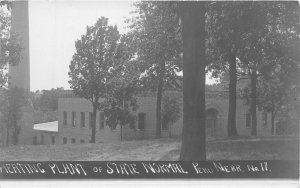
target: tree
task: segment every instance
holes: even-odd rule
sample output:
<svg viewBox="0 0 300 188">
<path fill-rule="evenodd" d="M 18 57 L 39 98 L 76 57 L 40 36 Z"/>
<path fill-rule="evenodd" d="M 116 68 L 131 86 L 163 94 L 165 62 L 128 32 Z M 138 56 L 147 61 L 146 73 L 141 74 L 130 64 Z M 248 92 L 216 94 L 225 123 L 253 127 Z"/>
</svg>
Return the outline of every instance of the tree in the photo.
<svg viewBox="0 0 300 188">
<path fill-rule="evenodd" d="M 178 33 L 179 27 L 176 14 L 176 3 L 168 2 L 143 1 L 135 4 L 137 16 L 133 17 L 130 23 L 131 32 L 135 37 L 135 43 L 137 51 L 137 58 L 140 63 L 139 66 L 142 73 L 140 78 L 142 83 L 146 86 L 146 90 L 150 88 L 157 92 L 156 111 L 156 137 L 161 137 L 162 114 L 161 113 L 162 105 L 161 107 L 164 88 L 170 85 L 176 85 L 176 83 L 178 76 L 177 72 L 181 71 L 180 59 L 179 57 L 181 53 L 181 42 Z"/>
<path fill-rule="evenodd" d="M 245 74 L 249 77 L 250 83 L 251 98 L 250 103 L 251 116 L 252 128 L 251 134 L 256 137 L 257 133 L 257 115 L 256 111 L 257 105 L 257 97 L 256 99 L 257 93 L 256 88 L 257 84 L 258 72 L 261 66 L 263 65 L 265 52 L 264 49 L 264 37 L 268 23 L 266 7 L 263 6 L 267 3 L 253 3 L 249 4 L 248 9 L 245 9 L 244 16 L 248 21 L 249 26 L 248 31 L 243 33 L 243 38 L 240 42 L 244 48 L 240 50 L 239 58 L 242 65 L 241 66 L 245 69 Z"/>
<path fill-rule="evenodd" d="M 75 94 L 88 100 L 92 103 L 93 108 L 92 117 L 92 131 L 91 142 L 95 144 L 95 137 L 96 129 L 95 125 L 96 121 L 96 115 L 97 109 L 102 110 L 103 107 L 100 102 L 100 98 L 108 98 L 107 91 L 111 88 L 109 83 L 114 76 L 116 72 L 114 64 L 115 64 L 116 47 L 120 36 L 117 27 L 108 25 L 108 19 L 104 17 L 100 17 L 94 26 L 88 26 L 86 34 L 82 36 L 80 40 L 77 40 L 75 44 L 76 50 L 69 67 L 70 69 L 69 74 L 70 80 L 69 82 Z"/>
<path fill-rule="evenodd" d="M 208 69 L 213 71 L 213 75 L 217 76 L 220 73 L 228 71 L 229 73 L 229 104 L 228 117 L 227 128 L 228 136 L 237 136 L 236 121 L 236 106 L 237 67 L 237 58 L 240 47 L 240 42 L 242 33 L 247 29 L 246 27 L 247 21 L 243 19 L 243 10 L 248 6 L 248 2 L 212 2 L 208 4 L 207 18 L 206 22 L 207 42 L 208 50 L 207 48 L 208 60 L 210 61 Z"/>
<path fill-rule="evenodd" d="M 193 160 L 206 160 L 205 131 L 205 67 L 206 63 L 205 56 L 205 2 L 180 2 L 180 12 L 182 23 L 183 56 L 183 122 L 182 143 L 180 156 L 180 160 L 188 161 Z"/>
<path fill-rule="evenodd" d="M 135 52 L 132 47 L 132 37 L 125 35 L 123 35 L 120 40 L 117 46 L 116 53 L 116 61 L 115 68 L 117 72 L 111 80 L 110 85 L 107 97 L 104 102 L 103 109 L 107 124 L 113 129 L 119 124 L 121 129 L 121 142 L 123 139 L 123 126 L 128 125 L 134 128 L 134 123 L 136 118 L 133 112 L 137 110 L 138 107 L 136 99 L 134 96 L 137 92 L 139 73 L 136 69 L 136 61 L 134 58 L 134 54 Z"/>
<path fill-rule="evenodd" d="M 274 43 L 275 44 L 272 48 L 272 55 L 268 59 L 268 64 L 264 64 L 264 67 L 260 70 L 261 74 L 260 81 L 258 84 L 258 101 L 259 99 L 258 107 L 266 111 L 271 112 L 271 133 L 275 135 L 275 120 L 279 114 L 277 113 L 285 114 L 289 113 L 285 111 L 289 109 L 285 106 L 295 106 L 295 110 L 298 111 L 298 102 L 300 87 L 299 83 L 300 77 L 300 68 L 299 64 L 300 58 L 299 38 L 295 33 L 294 36 L 291 36 L 282 41 L 286 43 L 283 47 L 282 44 Z M 278 40 L 278 37 L 274 38 L 274 39 Z"/>
<path fill-rule="evenodd" d="M 8 13 L 2 10 L 0 10 L 0 88 L 7 88 L 8 86 L 8 65 L 13 65 L 13 66 L 17 65 L 20 61 L 21 57 L 20 53 L 22 49 L 19 40 L 18 36 L 15 32 L 11 30 L 11 18 Z M 8 5 L 6 4 L 8 6 L 9 6 L 9 2 Z M 3 1 L 0 2 L 3 3 Z"/>
<path fill-rule="evenodd" d="M 57 89 L 52 88 L 51 90 L 42 90 L 42 93 L 38 100 L 38 109 L 39 109 L 45 112 L 46 111 L 54 111 L 58 109 L 58 102 L 59 92 L 63 90 L 63 88 L 55 88 Z"/>
<path fill-rule="evenodd" d="M 107 124 L 114 130 L 119 123 L 121 130 L 121 142 L 123 139 L 123 126 L 128 125 L 133 128 L 134 128 L 134 123 L 136 119 L 135 115 L 132 112 L 137 110 L 138 105 L 136 100 L 133 95 L 135 93 L 135 89 L 133 85 L 129 84 L 130 85 L 126 85 L 123 81 L 123 83 L 118 83 L 120 84 L 119 86 L 115 86 L 114 90 L 110 95 L 110 97 L 105 100 L 104 104 L 104 116 L 105 114 Z"/>
<path fill-rule="evenodd" d="M 228 129 L 233 125 L 232 121 L 236 119 L 232 115 L 235 110 L 234 105 L 236 96 L 237 75 L 237 69 L 241 70 L 242 76 L 247 76 L 250 81 L 251 87 L 251 99 L 252 131 L 252 135 L 256 135 L 256 130 L 257 124 L 256 119 L 257 93 L 256 88 L 258 77 L 262 74 L 261 70 L 265 65 L 269 66 L 270 62 L 275 63 L 270 58 L 274 52 L 273 48 L 277 45 L 282 46 L 282 42 L 287 41 L 281 36 L 295 34 L 299 27 L 295 25 L 298 18 L 296 3 L 292 2 L 214 2 L 210 3 L 210 10 L 208 16 L 208 43 L 210 48 L 209 52 L 211 59 L 215 61 L 209 67 L 218 73 L 226 70 L 227 66 L 221 60 L 229 61 L 229 67 L 230 79 L 229 88 L 230 92 L 229 97 L 229 106 Z M 231 134 L 229 129 L 228 135 Z"/>
<path fill-rule="evenodd" d="M 289 84 L 285 84 L 284 81 L 278 79 L 278 78 L 274 78 L 269 80 L 265 80 L 261 82 L 259 82 L 257 90 L 258 90 L 258 109 L 260 109 L 271 113 L 271 133 L 272 135 L 276 134 L 275 130 L 275 120 L 277 119 L 278 115 L 281 116 L 288 115 L 287 109 L 289 109 L 285 107 L 288 105 L 292 105 L 292 103 L 298 103 L 296 99 L 299 97 L 299 92 L 297 92 L 296 96 L 292 93 L 293 91 L 293 86 Z M 299 69 L 298 72 L 298 80 L 300 79 L 299 74 Z"/>
<path fill-rule="evenodd" d="M 18 144 L 18 137 L 20 129 L 18 121 L 21 117 L 22 113 L 21 109 L 25 104 L 25 100 L 26 92 L 20 88 L 8 88 L 8 66 L 11 65 L 13 66 L 18 64 L 21 58 L 20 53 L 22 49 L 18 39 L 18 35 L 13 31 L 11 29 L 11 18 L 9 14 L 1 8 L 0 13 L 0 91 L 1 95 L 0 100 L 0 111 L 4 117 L 3 120 L 6 126 L 7 136 L 6 144 L 8 145 L 11 137 L 13 138 L 13 144 Z M 11 7 L 11 2 L 5 1 L 0 1 L 0 7 L 6 6 L 9 11 Z M 9 135 L 12 130 L 12 136 Z"/>
<path fill-rule="evenodd" d="M 52 88 L 51 90 L 45 90 L 33 92 L 30 92 L 29 96 L 33 106 L 34 110 L 34 123 L 41 123 L 53 121 L 57 121 L 58 120 L 58 116 L 57 112 L 58 108 L 58 101 L 59 95 L 62 90 L 65 90 L 62 88 L 55 88 L 57 89 Z"/>
<path fill-rule="evenodd" d="M 299 43 L 299 36 L 298 32 L 299 18 L 297 6 L 292 5 L 296 3 L 286 2 L 257 2 L 250 4 L 245 15 L 246 15 L 250 27 L 248 33 L 245 33 L 241 42 L 244 48 L 240 50 L 239 58 L 241 61 L 241 67 L 244 71 L 250 80 L 250 88 L 251 94 L 250 101 L 252 120 L 252 136 L 257 134 L 257 119 L 256 115 L 257 103 L 257 82 L 261 80 L 264 81 L 269 80 L 262 77 L 268 77 L 269 73 L 281 67 L 281 71 L 283 71 L 284 67 L 293 67 L 296 71 L 299 60 Z M 276 79 L 279 84 L 283 79 L 277 79 L 273 76 L 274 82 Z M 274 84 L 272 87 L 274 93 Z M 287 69 L 285 69 L 285 73 L 287 73 Z M 280 74 L 277 70 L 277 75 Z"/>
<path fill-rule="evenodd" d="M 20 131 L 21 128 L 19 123 L 18 122 L 22 117 L 22 108 L 26 106 L 28 101 L 28 97 L 27 94 L 28 94 L 24 89 L 16 87 L 3 91 L 1 99 L 0 111 L 3 115 L 5 117 L 4 120 L 6 127 L 7 134 L 6 135 L 6 145 L 8 146 L 10 143 L 10 139 L 13 138 L 13 143 L 14 145 L 18 144 L 18 138 Z"/>
</svg>

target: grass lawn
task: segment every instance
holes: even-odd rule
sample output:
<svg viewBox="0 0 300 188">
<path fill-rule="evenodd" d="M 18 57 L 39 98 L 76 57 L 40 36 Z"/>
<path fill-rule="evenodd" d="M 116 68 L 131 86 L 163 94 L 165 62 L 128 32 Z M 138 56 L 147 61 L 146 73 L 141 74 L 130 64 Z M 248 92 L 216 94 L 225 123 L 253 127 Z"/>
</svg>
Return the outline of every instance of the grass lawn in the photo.
<svg viewBox="0 0 300 188">
<path fill-rule="evenodd" d="M 164 160 L 177 160 L 179 157 L 181 141 L 178 139 L 169 139 L 165 138 L 163 139 L 144 140 L 134 141 L 125 141 L 121 143 L 105 143 L 93 144 L 71 145 L 17 146 L 4 147 L 0 148 L 0 161 L 12 161 L 16 160 L 27 161 L 44 161 L 67 160 L 73 161 L 86 160 L 90 161 L 103 160 L 126 160 L 130 161 L 147 160 L 153 161 Z M 207 160 L 273 160 L 277 159 L 290 160 L 299 160 L 299 140 L 295 138 L 239 138 L 229 140 L 229 139 L 209 141 L 207 143 Z"/>
</svg>

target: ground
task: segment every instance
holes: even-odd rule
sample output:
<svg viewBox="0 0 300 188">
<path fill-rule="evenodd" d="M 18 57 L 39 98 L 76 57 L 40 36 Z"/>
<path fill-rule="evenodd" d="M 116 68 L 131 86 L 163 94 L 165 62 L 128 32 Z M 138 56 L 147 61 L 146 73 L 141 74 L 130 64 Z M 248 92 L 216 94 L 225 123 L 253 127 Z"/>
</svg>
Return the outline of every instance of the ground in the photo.
<svg viewBox="0 0 300 188">
<path fill-rule="evenodd" d="M 145 160 L 149 161 L 170 160 L 178 160 L 180 151 L 181 139 L 169 139 L 166 138 L 162 139 L 145 140 L 131 141 L 125 141 L 121 143 L 105 143 L 93 144 L 71 145 L 51 145 L 47 146 L 43 145 L 37 146 L 13 146 L 0 148 L 0 161 L 14 161 L 18 160 L 25 161 L 51 161 L 62 160 L 81 161 L 121 160 L 134 161 Z M 299 160 L 299 140 L 295 138 L 282 137 L 276 138 L 239 138 L 233 139 L 211 140 L 207 142 L 207 160 L 272 160 L 277 159 L 290 160 Z"/>
</svg>

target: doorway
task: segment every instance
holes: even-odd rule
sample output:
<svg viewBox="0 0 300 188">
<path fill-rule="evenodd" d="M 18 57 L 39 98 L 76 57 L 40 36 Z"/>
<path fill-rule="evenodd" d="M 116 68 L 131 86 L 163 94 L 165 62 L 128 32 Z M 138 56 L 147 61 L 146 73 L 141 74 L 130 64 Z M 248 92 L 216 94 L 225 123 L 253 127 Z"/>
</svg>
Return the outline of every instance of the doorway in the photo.
<svg viewBox="0 0 300 188">
<path fill-rule="evenodd" d="M 210 108 L 206 110 L 206 133 L 207 137 L 212 137 L 216 136 L 216 132 L 218 120 L 218 110 L 217 110 L 214 108 Z"/>
</svg>

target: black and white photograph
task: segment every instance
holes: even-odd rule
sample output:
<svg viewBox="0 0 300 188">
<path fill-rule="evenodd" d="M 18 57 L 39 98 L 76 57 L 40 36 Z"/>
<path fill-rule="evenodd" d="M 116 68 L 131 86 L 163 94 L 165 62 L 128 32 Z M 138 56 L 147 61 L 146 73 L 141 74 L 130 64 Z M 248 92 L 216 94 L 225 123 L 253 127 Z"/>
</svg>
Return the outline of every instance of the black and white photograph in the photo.
<svg viewBox="0 0 300 188">
<path fill-rule="evenodd" d="M 214 179 L 291 179 L 299 181 L 300 72 L 300 46 L 299 1 L 140 1 L 26 0 L 20 1 L 0 0 L 0 179 L 110 179 L 192 179 L 197 180 Z"/>
</svg>

